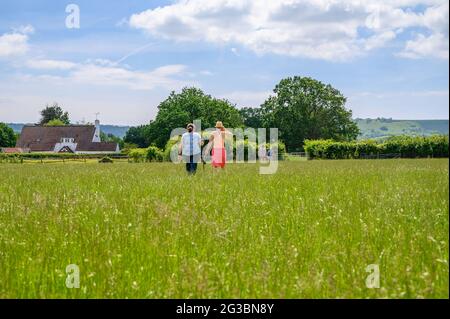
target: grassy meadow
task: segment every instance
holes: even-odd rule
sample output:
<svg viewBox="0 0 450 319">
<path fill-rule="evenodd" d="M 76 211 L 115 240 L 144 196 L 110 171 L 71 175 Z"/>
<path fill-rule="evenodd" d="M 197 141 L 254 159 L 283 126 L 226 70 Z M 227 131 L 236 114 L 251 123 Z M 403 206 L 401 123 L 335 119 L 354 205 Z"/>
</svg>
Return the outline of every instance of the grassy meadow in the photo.
<svg viewBox="0 0 450 319">
<path fill-rule="evenodd" d="M 183 166 L 168 163 L 138 164 L 119 163 L 109 164 L 0 164 L 0 298 L 449 298 L 449 202 L 448 159 L 415 159 L 411 160 L 374 160 L 304 161 L 281 162 L 277 174 L 266 176 L 258 174 L 258 166 L 249 164 L 229 165 L 225 171 L 214 173 L 209 166 L 191 178 L 185 175 Z M 71 263 L 80 267 L 80 289 L 69 289 L 65 287 L 66 267 Z M 380 268 L 380 289 L 366 288 L 366 266 L 377 263 Z"/>
</svg>

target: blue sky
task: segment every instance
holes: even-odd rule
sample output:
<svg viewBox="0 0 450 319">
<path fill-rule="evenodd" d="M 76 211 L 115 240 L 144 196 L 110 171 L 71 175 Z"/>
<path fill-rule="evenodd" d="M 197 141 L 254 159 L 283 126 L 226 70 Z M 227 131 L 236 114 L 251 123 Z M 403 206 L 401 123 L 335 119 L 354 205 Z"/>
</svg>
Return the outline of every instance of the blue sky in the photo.
<svg viewBox="0 0 450 319">
<path fill-rule="evenodd" d="M 133 125 L 146 123 L 156 115 L 157 105 L 173 90 L 178 91 L 185 86 L 197 86 L 213 96 L 228 99 L 239 107 L 260 105 L 271 93 L 275 85 L 283 78 L 296 75 L 313 77 L 337 88 L 348 98 L 347 107 L 353 111 L 354 117 L 392 117 L 398 119 L 448 119 L 448 2 L 440 0 L 363 1 L 359 4 L 351 0 L 333 1 L 292 0 L 268 1 L 245 0 L 141 1 L 97 0 L 73 2 L 80 8 L 80 28 L 70 29 L 66 27 L 66 6 L 72 2 L 44 0 L 2 0 L 0 15 L 0 122 L 36 122 L 45 103 L 59 102 L 71 115 L 72 122 L 93 120 L 97 111 L 103 123 Z"/>
</svg>

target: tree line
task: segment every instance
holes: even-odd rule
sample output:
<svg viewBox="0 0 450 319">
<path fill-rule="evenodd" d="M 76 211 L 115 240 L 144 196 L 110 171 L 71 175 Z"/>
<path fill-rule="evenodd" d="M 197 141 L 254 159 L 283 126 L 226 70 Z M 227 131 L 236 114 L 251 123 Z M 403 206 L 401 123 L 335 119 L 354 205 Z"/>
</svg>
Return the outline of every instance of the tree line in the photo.
<svg viewBox="0 0 450 319">
<path fill-rule="evenodd" d="M 122 148 L 146 148 L 152 145 L 164 150 L 170 138 L 170 133 L 174 128 L 183 127 L 195 120 L 201 120 L 203 128 L 213 127 L 217 120 L 222 121 L 227 128 L 278 128 L 280 137 L 289 152 L 303 150 L 305 139 L 332 139 L 336 141 L 354 141 L 359 134 L 358 126 L 352 119 L 352 112 L 345 108 L 346 99 L 342 93 L 330 85 L 308 77 L 295 76 L 281 80 L 274 88 L 273 92 L 259 108 L 245 107 L 238 109 L 236 105 L 225 99 L 219 99 L 204 93 L 201 89 L 193 87 L 184 88 L 180 93 L 173 92 L 163 101 L 159 104 L 156 118 L 145 125 L 130 128 L 126 134 L 123 140 L 112 135 L 102 135 L 102 140 L 118 142 Z M 69 115 L 57 103 L 46 106 L 41 112 L 40 125 L 66 125 L 70 123 Z M 1 125 L 0 130 L 0 146 L 10 146 L 14 144 L 10 136 L 10 132 L 2 133 L 8 130 Z"/>
<path fill-rule="evenodd" d="M 206 94 L 198 88 L 185 88 L 179 93 L 172 92 L 167 99 L 159 104 L 156 118 L 148 124 L 130 128 L 125 137 L 123 142 L 143 148 L 153 145 L 164 149 L 169 140 L 171 130 L 178 127 L 185 127 L 186 124 L 195 120 L 200 120 L 204 128 L 213 126 L 217 120 L 221 120 L 226 127 L 235 128 L 243 127 L 262 128 L 278 128 L 280 138 L 285 144 L 288 151 L 296 151 L 303 150 L 304 141 L 308 139 L 332 139 L 338 141 L 351 141 L 356 139 L 359 134 L 358 126 L 352 119 L 352 112 L 345 108 L 346 99 L 340 91 L 313 78 L 296 76 L 284 79 L 274 88 L 273 93 L 261 106 L 256 108 L 246 107 L 239 109 L 226 99 L 218 99 Z"/>
</svg>

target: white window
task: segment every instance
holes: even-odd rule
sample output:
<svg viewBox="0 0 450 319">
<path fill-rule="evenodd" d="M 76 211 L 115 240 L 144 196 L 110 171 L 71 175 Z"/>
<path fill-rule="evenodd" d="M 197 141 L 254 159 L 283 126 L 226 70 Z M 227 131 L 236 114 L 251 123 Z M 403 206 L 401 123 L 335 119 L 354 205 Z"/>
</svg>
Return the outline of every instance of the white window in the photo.
<svg viewBox="0 0 450 319">
<path fill-rule="evenodd" d="M 74 143 L 74 138 L 61 138 L 61 142 L 64 143 Z"/>
</svg>

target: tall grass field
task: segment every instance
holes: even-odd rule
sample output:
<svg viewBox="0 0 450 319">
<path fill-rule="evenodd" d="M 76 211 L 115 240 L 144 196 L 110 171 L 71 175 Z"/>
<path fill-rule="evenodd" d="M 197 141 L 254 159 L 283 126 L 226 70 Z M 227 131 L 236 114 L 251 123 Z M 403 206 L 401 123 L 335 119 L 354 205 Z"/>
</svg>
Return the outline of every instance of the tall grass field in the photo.
<svg viewBox="0 0 450 319">
<path fill-rule="evenodd" d="M 449 298 L 449 170 L 449 159 L 399 159 L 395 160 L 357 160 L 280 162 L 279 171 L 273 175 L 259 175 L 258 166 L 249 164 L 230 165 L 223 171 L 213 172 L 211 167 L 199 168 L 197 176 L 187 177 L 183 166 L 166 163 L 136 164 L 123 163 L 103 164 L 0 164 L 0 298 Z M 80 288 L 66 288 L 66 266 L 76 264 L 80 271 Z M 367 279 L 371 274 L 369 264 L 379 267 L 379 288 L 367 286 Z"/>
</svg>

